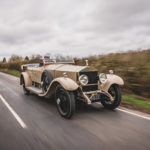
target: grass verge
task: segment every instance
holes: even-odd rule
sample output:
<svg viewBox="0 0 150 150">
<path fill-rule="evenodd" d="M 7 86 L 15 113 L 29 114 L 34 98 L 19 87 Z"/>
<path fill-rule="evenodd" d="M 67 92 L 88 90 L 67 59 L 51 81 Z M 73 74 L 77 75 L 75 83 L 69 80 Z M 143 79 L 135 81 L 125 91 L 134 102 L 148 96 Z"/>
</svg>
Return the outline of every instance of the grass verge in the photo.
<svg viewBox="0 0 150 150">
<path fill-rule="evenodd" d="M 17 77 L 20 77 L 20 72 L 15 70 L 4 69 L 0 69 L 0 72 L 3 72 Z"/>
<path fill-rule="evenodd" d="M 144 99 L 140 98 L 136 97 L 138 96 L 126 94 L 122 96 L 122 101 L 121 105 L 125 107 L 133 109 L 142 111 L 143 112 L 149 113 L 150 115 L 150 101 L 143 98 Z"/>
</svg>

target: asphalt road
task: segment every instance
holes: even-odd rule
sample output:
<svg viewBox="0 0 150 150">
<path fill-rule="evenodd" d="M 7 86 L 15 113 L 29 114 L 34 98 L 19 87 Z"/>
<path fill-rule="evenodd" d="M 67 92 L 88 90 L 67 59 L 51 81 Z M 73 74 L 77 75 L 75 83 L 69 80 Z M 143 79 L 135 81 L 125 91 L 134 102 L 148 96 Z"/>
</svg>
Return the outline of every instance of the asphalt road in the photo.
<svg viewBox="0 0 150 150">
<path fill-rule="evenodd" d="M 117 150 L 150 150 L 150 120 L 138 117 L 118 110 L 112 111 L 105 110 L 100 104 L 93 104 L 89 106 L 81 105 L 77 107 L 77 110 L 74 116 L 71 120 L 67 120 L 61 117 L 58 113 L 55 104 L 49 100 L 41 98 L 35 95 L 31 95 L 27 96 L 23 94 L 22 88 L 19 84 L 19 79 L 15 77 L 6 74 L 0 73 L 0 93 L 1 97 L 0 102 L 0 150 L 78 150 L 97 150 L 110 150 L 108 149 Z M 7 104 L 13 109 L 23 122 L 25 124 L 24 128 L 15 117 L 12 111 L 8 108 Z M 2 97 L 6 102 L 2 101 Z"/>
</svg>

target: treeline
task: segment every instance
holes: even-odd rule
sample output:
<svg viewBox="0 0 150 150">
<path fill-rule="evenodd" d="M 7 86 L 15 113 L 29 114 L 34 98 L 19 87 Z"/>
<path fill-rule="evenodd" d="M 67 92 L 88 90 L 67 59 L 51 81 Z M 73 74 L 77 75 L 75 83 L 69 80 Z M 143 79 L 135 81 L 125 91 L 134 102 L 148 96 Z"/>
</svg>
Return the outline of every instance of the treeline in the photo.
<svg viewBox="0 0 150 150">
<path fill-rule="evenodd" d="M 39 63 L 42 57 L 43 56 L 38 55 L 34 55 L 31 57 L 26 56 L 25 58 L 22 57 L 17 55 L 13 55 L 9 58 L 8 62 L 5 57 L 3 59 L 1 63 L 0 61 L 0 68 L 4 69 L 8 68 L 6 69 L 21 71 L 21 65 L 24 64 L 35 63 Z"/>
</svg>

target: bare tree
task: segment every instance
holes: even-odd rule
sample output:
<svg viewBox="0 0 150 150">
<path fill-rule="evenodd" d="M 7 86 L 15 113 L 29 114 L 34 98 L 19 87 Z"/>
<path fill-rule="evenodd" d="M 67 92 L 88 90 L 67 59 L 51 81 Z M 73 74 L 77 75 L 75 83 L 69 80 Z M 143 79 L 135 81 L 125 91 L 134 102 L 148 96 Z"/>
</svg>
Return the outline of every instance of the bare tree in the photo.
<svg viewBox="0 0 150 150">
<path fill-rule="evenodd" d="M 17 55 L 12 55 L 9 60 L 9 62 L 21 62 L 22 61 L 22 57 Z"/>
</svg>

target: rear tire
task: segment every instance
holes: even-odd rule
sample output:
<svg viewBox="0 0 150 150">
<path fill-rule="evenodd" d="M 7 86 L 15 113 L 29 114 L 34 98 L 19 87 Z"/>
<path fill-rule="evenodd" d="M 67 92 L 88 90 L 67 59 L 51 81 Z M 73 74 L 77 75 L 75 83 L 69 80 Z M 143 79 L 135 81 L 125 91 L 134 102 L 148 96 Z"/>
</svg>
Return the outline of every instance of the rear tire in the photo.
<svg viewBox="0 0 150 150">
<path fill-rule="evenodd" d="M 26 89 L 24 79 L 23 77 L 23 85 L 22 83 L 24 93 L 25 95 L 29 95 L 30 93 L 30 91 Z"/>
<path fill-rule="evenodd" d="M 58 85 L 56 88 L 55 98 L 58 111 L 62 117 L 69 119 L 72 117 L 75 111 L 75 97 L 73 92 L 72 91 L 68 91 L 64 89 L 61 85 Z"/>
<path fill-rule="evenodd" d="M 112 110 L 116 108 L 120 105 L 121 99 L 121 93 L 120 86 L 116 84 L 113 84 L 108 91 L 112 96 L 114 99 L 114 100 L 115 101 L 111 102 L 109 97 L 105 96 L 104 97 L 101 101 L 102 105 L 106 108 L 108 109 L 112 109 Z"/>
</svg>

